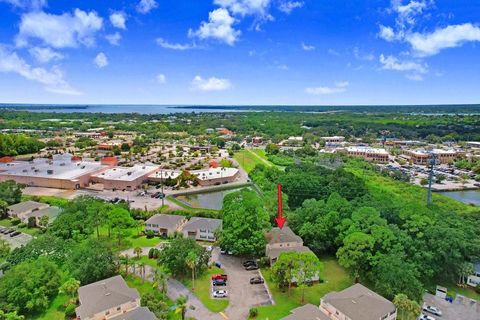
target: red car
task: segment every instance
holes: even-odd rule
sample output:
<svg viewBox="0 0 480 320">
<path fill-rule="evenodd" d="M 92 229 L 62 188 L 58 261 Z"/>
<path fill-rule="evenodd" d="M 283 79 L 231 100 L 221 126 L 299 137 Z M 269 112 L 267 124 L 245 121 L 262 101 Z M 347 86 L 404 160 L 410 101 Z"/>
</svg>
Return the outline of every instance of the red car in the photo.
<svg viewBox="0 0 480 320">
<path fill-rule="evenodd" d="M 226 274 L 215 274 L 217 275 L 212 275 L 211 279 L 214 280 L 220 280 L 227 281 L 228 278 Z"/>
</svg>

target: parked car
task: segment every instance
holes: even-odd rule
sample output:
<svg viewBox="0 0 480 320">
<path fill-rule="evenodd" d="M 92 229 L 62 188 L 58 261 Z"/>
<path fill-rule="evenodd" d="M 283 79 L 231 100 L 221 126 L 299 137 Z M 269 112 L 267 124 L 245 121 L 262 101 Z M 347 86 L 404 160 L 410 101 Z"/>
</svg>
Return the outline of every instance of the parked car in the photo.
<svg viewBox="0 0 480 320">
<path fill-rule="evenodd" d="M 258 276 L 259 277 L 254 277 L 250 279 L 250 284 L 262 284 L 264 283 L 264 279 Z"/>
<path fill-rule="evenodd" d="M 211 279 L 214 280 L 221 280 L 226 281 L 228 280 L 228 276 L 225 274 L 214 274 L 216 275 L 212 275 Z"/>
<path fill-rule="evenodd" d="M 217 268 L 221 268 L 222 265 L 221 264 L 218 260 L 217 262 L 216 260 L 215 265 Z"/>
<path fill-rule="evenodd" d="M 213 293 L 213 297 L 218 298 L 223 298 L 228 297 L 228 292 L 225 290 L 217 290 L 219 291 L 214 291 Z"/>
<path fill-rule="evenodd" d="M 433 306 L 428 305 L 424 305 L 422 309 L 422 310 L 438 316 L 442 316 L 442 311 L 437 308 Z"/>
<path fill-rule="evenodd" d="M 22 233 L 20 231 L 16 231 L 11 233 L 10 232 L 10 237 L 14 237 Z"/>
<path fill-rule="evenodd" d="M 151 198 L 155 198 L 160 194 L 162 193 L 160 192 L 156 192 L 152 194 L 151 197 Z"/>
<path fill-rule="evenodd" d="M 6 235 L 11 233 L 15 231 L 12 229 L 8 229 L 3 233 Z"/>
<path fill-rule="evenodd" d="M 416 319 L 421 320 L 436 320 L 435 318 L 424 314 L 422 314 Z"/>
<path fill-rule="evenodd" d="M 258 270 L 259 268 L 257 264 L 253 265 L 250 265 L 245 268 L 245 270 L 250 271 L 254 270 Z"/>
<path fill-rule="evenodd" d="M 212 286 L 226 286 L 227 284 L 225 280 L 213 280 L 212 284 L 214 285 Z"/>
<path fill-rule="evenodd" d="M 250 265 L 255 265 L 256 263 L 256 262 L 252 260 L 248 260 L 243 262 L 243 266 L 246 267 Z"/>
</svg>

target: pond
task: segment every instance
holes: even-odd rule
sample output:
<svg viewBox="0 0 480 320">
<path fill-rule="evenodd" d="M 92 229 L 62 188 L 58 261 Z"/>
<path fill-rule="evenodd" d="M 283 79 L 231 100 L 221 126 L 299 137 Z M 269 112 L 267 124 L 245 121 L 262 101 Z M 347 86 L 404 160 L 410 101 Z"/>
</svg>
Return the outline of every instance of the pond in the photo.
<svg viewBox="0 0 480 320">
<path fill-rule="evenodd" d="M 234 189 L 224 190 L 193 194 L 177 196 L 176 199 L 189 206 L 193 208 L 200 208 L 217 210 L 221 210 L 223 205 L 223 199 L 227 194 L 241 190 L 242 188 L 236 188 Z"/>
<path fill-rule="evenodd" d="M 451 191 L 439 192 L 439 193 L 449 197 L 467 204 L 473 204 L 477 206 L 480 206 L 480 190 L 467 190 L 463 191 Z"/>
</svg>

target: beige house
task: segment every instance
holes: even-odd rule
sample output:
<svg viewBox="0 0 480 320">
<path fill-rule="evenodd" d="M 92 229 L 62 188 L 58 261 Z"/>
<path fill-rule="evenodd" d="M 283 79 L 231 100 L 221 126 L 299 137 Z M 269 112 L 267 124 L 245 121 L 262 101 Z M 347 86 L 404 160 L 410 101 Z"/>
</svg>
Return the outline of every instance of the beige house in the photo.
<svg viewBox="0 0 480 320">
<path fill-rule="evenodd" d="M 281 229 L 277 227 L 271 229 L 266 235 L 267 244 L 266 247 L 266 256 L 270 258 L 270 263 L 273 264 L 278 258 L 281 253 L 286 252 L 312 252 L 309 248 L 303 245 L 303 240 L 297 235 L 288 227 L 284 227 Z"/>
<path fill-rule="evenodd" d="M 36 211 L 42 210 L 51 207 L 47 204 L 34 201 L 24 201 L 7 207 L 7 211 L 8 215 L 12 218 L 17 218 L 21 220 L 23 222 L 28 219 L 29 215 Z"/>
<path fill-rule="evenodd" d="M 215 242 L 216 240 L 215 232 L 222 229 L 222 220 L 218 219 L 205 218 L 199 217 L 193 217 L 183 226 L 182 231 L 185 237 L 194 238 L 192 239 L 203 241 L 208 241 Z"/>
<path fill-rule="evenodd" d="M 140 300 L 140 296 L 137 290 L 130 288 L 121 276 L 116 276 L 83 286 L 78 289 L 78 294 L 80 306 L 76 308 L 77 319 L 86 320 L 152 320 L 156 319 L 155 315 L 146 307 L 141 307 Z"/>
<path fill-rule="evenodd" d="M 356 284 L 340 292 L 330 292 L 321 299 L 319 308 L 329 319 L 336 320 L 395 320 L 397 317 L 397 313 L 395 305 L 390 301 L 381 296 L 360 284 Z"/>
<path fill-rule="evenodd" d="M 180 232 L 183 226 L 188 220 L 183 216 L 178 215 L 160 214 L 156 214 L 148 219 L 145 223 L 145 231 L 152 231 L 156 234 L 166 237 L 169 236 L 173 236 L 175 232 Z"/>
</svg>

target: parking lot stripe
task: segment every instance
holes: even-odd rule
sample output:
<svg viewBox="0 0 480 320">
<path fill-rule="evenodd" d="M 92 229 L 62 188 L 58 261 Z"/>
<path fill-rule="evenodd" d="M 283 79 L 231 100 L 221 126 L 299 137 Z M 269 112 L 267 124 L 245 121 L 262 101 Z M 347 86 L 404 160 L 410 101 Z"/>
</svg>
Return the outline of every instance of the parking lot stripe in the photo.
<svg viewBox="0 0 480 320">
<path fill-rule="evenodd" d="M 220 314 L 224 319 L 228 320 L 229 318 L 222 312 L 220 312 Z"/>
</svg>

